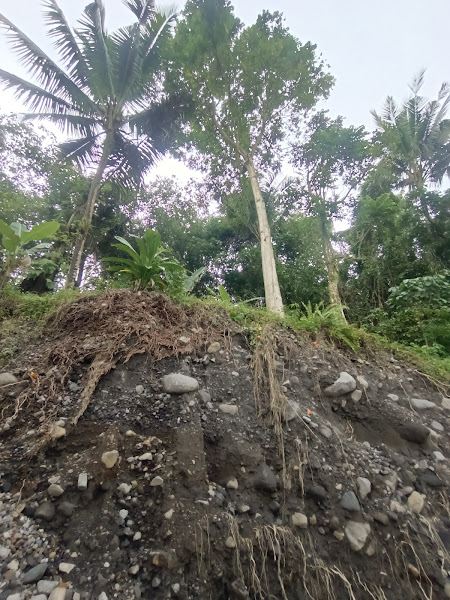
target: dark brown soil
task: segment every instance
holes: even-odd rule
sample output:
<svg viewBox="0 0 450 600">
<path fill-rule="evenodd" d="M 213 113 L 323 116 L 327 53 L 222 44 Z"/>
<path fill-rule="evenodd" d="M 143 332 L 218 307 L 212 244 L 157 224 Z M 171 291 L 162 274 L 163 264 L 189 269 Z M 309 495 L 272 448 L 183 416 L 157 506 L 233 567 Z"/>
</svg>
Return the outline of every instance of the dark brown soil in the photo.
<svg viewBox="0 0 450 600">
<path fill-rule="evenodd" d="M 109 598 L 200 599 L 361 600 L 438 599 L 448 597 L 450 525 L 448 491 L 450 476 L 448 460 L 439 460 L 433 452 L 449 456 L 449 412 L 441 391 L 430 380 L 389 356 L 358 357 L 319 339 L 317 344 L 269 324 L 255 347 L 224 314 L 183 308 L 156 294 L 136 296 L 130 292 L 92 298 L 65 309 L 54 322 L 53 335 L 17 359 L 15 374 L 26 378 L 18 390 L 5 392 L 2 407 L 9 422 L 1 437 L 0 464 L 3 503 L 42 528 L 49 543 L 45 555 L 50 565 L 45 579 L 58 579 L 58 564 L 63 561 L 77 565 L 66 578 L 82 597 L 96 599 L 103 590 Z M 35 512 L 48 497 L 49 478 L 56 476 L 65 493 L 51 503 L 69 502 L 75 506 L 70 517 L 57 512 L 50 521 L 36 521 Z M 332 399 L 322 393 L 343 372 L 366 379 L 367 389 L 358 381 L 362 396 L 356 403 L 349 394 Z M 198 380 L 200 391 L 176 396 L 163 393 L 161 377 L 170 373 L 184 373 Z M 370 524 L 370 535 L 360 551 L 352 550 L 344 531 L 349 521 Z M 21 586 L 20 575 L 0 590 L 0 600 L 16 592 L 30 594 L 36 585 Z M 361 511 L 351 513 L 340 506 L 340 497 L 348 490 L 359 495 Z M 414 490 L 427 496 L 420 515 L 408 509 L 408 498 Z M 100 460 L 104 451 L 118 449 L 120 461 L 108 471 Z M 66 436 L 50 440 L 49 431 L 55 421 L 65 421 Z M 297 417 L 279 420 L 280 404 L 285 414 L 286 402 L 296 402 Z M 411 398 L 430 400 L 437 406 L 419 412 L 412 409 Z M 261 465 L 267 465 L 277 478 L 274 488 L 260 478 Z M 359 493 L 357 477 L 370 479 L 372 491 L 364 500 Z M 295 512 L 309 517 L 305 530 L 291 524 Z M 88 490 L 77 489 L 78 475 L 85 471 L 89 476 Z M 222 403 L 239 407 L 236 415 L 221 412 Z M 212 341 L 220 341 L 221 350 L 213 355 L 206 350 Z M 27 571 L 27 544 L 18 546 Z M 150 485 L 156 476 L 163 478 L 162 486 Z M 118 489 L 122 483 L 132 486 L 127 494 Z M 29 377 L 32 368 L 38 370 L 38 379 Z M 434 420 L 444 428 L 434 433 Z M 423 440 L 421 425 L 430 429 Z M 151 460 L 138 458 L 151 452 Z"/>
</svg>

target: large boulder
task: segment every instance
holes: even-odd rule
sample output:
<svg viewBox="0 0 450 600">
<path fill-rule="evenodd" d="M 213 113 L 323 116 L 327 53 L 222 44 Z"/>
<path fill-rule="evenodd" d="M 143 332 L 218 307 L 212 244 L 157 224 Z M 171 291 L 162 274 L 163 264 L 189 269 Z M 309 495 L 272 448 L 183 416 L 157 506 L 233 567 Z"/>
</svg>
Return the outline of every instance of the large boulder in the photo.
<svg viewBox="0 0 450 600">
<path fill-rule="evenodd" d="M 356 381 L 349 373 L 345 372 L 341 372 L 339 378 L 331 385 L 324 389 L 324 395 L 331 397 L 337 397 L 353 392 L 356 388 Z"/>
</svg>

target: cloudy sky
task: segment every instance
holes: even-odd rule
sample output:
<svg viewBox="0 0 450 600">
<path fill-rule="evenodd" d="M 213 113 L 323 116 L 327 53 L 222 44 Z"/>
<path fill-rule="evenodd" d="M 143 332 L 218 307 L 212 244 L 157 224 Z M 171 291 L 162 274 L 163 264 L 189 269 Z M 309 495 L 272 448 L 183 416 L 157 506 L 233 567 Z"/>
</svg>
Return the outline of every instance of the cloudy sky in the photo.
<svg viewBox="0 0 450 600">
<path fill-rule="evenodd" d="M 425 95 L 435 97 L 442 82 L 450 79 L 450 37 L 448 30 L 450 19 L 450 0 L 373 0 L 280 0 L 270 2 L 266 0 L 234 0 L 236 14 L 246 23 L 252 23 L 259 12 L 264 9 L 282 11 L 291 30 L 301 41 L 314 41 L 337 81 L 327 105 L 332 115 L 344 115 L 347 124 L 373 126 L 370 110 L 380 108 L 389 93 L 401 101 L 408 93 L 407 84 L 420 69 L 427 68 L 426 83 L 423 89 Z M 0 0 L 0 11 L 49 53 L 53 51 L 46 38 L 40 0 Z M 105 0 L 109 29 L 114 29 L 129 22 L 129 13 L 120 0 Z M 6 43 L 2 32 L 0 36 L 0 68 L 25 75 Z M 60 0 L 60 4 L 71 23 L 75 23 L 85 2 L 70 0 Z M 17 112 L 20 108 L 10 93 L 0 92 L 0 113 Z M 179 1 L 178 6 L 182 8 L 183 2 Z"/>
</svg>

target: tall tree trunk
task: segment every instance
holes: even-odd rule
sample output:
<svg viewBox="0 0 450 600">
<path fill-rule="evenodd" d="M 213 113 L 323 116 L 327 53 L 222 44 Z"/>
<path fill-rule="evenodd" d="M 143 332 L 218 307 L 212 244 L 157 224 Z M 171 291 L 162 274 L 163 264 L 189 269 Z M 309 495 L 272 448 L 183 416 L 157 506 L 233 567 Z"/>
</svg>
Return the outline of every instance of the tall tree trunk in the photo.
<svg viewBox="0 0 450 600">
<path fill-rule="evenodd" d="M 284 313 L 283 304 L 278 279 L 271 235 L 266 209 L 253 160 L 249 158 L 246 163 L 246 167 L 249 175 L 257 212 L 259 233 L 261 248 L 262 267 L 265 293 L 266 305 L 268 310 L 283 317 Z"/>
<path fill-rule="evenodd" d="M 80 266 L 78 271 L 76 283 L 75 284 L 77 288 L 80 288 L 81 286 L 82 281 L 84 273 L 85 264 L 87 257 L 87 255 L 84 251 L 80 262 Z"/>
<path fill-rule="evenodd" d="M 323 248 L 328 277 L 328 291 L 330 304 L 339 307 L 341 313 L 344 320 L 346 320 L 343 310 L 339 290 L 339 273 L 337 263 L 337 258 L 336 253 L 331 242 L 330 229 L 330 225 L 325 215 L 320 215 Z"/>
<path fill-rule="evenodd" d="M 65 288 L 68 289 L 74 286 L 80 267 L 86 241 L 92 221 L 95 205 L 102 182 L 103 177 L 114 142 L 113 136 L 113 132 L 108 132 L 105 138 L 101 157 L 91 184 L 85 209 L 82 225 L 82 230 L 77 236 L 75 247 L 68 273 L 66 281 Z"/>
</svg>

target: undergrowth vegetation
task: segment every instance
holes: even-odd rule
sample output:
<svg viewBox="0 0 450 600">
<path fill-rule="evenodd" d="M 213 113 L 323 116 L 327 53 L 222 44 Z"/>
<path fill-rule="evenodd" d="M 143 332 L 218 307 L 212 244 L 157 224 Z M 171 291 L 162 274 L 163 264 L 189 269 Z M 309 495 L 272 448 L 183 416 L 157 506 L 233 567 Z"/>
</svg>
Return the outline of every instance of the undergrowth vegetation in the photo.
<svg viewBox="0 0 450 600">
<path fill-rule="evenodd" d="M 301 307 L 294 305 L 289 308 L 284 319 L 279 317 L 265 308 L 255 305 L 259 301 L 234 303 L 224 288 L 215 295 L 210 294 L 202 298 L 186 295 L 181 298 L 177 297 L 176 302 L 186 307 L 196 307 L 211 314 L 222 314 L 224 310 L 246 335 L 252 347 L 257 344 L 265 326 L 271 324 L 300 333 L 307 332 L 313 344 L 328 343 L 335 344 L 355 354 L 376 350 L 387 350 L 397 357 L 413 364 L 422 372 L 441 381 L 450 382 L 450 358 L 434 346 L 406 345 L 391 340 L 377 333 L 369 332 L 346 322 L 338 307 L 306 304 Z M 8 359 L 19 350 L 19 344 L 14 338 L 16 333 L 23 328 L 37 336 L 50 333 L 57 324 L 54 316 L 61 309 L 65 310 L 73 302 L 92 295 L 105 294 L 105 298 L 115 293 L 120 293 L 120 290 L 88 292 L 81 293 L 77 290 L 65 290 L 46 295 L 26 294 L 20 292 L 12 286 L 7 286 L 0 299 L 0 340 L 2 344 L 0 359 Z"/>
</svg>

